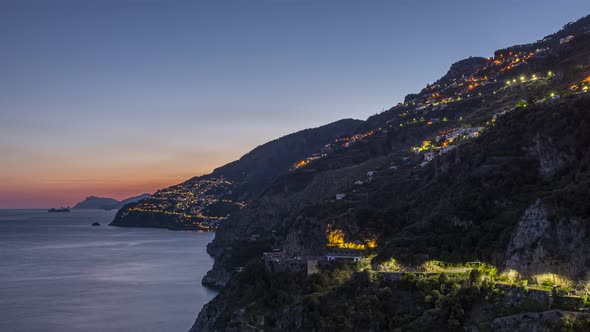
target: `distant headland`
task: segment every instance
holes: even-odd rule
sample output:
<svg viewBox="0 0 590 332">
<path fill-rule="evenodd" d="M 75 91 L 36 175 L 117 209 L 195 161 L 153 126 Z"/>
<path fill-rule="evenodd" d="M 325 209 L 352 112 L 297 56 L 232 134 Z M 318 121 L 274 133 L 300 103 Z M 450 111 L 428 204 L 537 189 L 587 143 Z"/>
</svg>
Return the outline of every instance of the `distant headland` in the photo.
<svg viewBox="0 0 590 332">
<path fill-rule="evenodd" d="M 69 208 L 67 208 L 61 207 L 63 208 L 52 208 L 47 211 L 49 212 L 71 212 Z"/>
<path fill-rule="evenodd" d="M 90 196 L 86 198 L 82 201 L 76 204 L 73 209 L 77 210 L 88 209 L 117 210 L 127 204 L 137 202 L 144 198 L 149 196 L 149 193 L 145 193 L 140 195 L 128 198 L 121 201 L 111 198 L 98 197 L 94 196 Z"/>
</svg>

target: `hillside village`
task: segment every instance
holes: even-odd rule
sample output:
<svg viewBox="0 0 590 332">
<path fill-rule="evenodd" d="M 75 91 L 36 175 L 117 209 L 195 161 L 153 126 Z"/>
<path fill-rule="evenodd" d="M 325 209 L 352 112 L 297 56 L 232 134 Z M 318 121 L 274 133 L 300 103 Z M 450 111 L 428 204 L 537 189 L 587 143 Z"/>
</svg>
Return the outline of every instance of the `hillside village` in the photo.
<svg viewBox="0 0 590 332">
<path fill-rule="evenodd" d="M 493 125 L 497 118 L 519 107 L 525 107 L 529 104 L 543 104 L 553 102 L 561 98 L 586 93 L 590 88 L 590 76 L 581 77 L 560 90 L 540 91 L 546 94 L 527 100 L 517 100 L 516 104 L 503 105 L 503 109 L 495 113 L 489 119 L 482 119 L 477 123 L 468 123 L 459 108 L 471 99 L 479 99 L 483 96 L 494 98 L 524 89 L 533 90 L 542 90 L 556 78 L 554 71 L 536 72 L 534 68 L 537 63 L 542 62 L 549 57 L 558 55 L 569 48 L 576 38 L 588 38 L 590 34 L 590 24 L 576 29 L 577 34 L 569 34 L 560 38 L 549 36 L 532 44 L 515 46 L 509 50 L 498 51 L 490 58 L 471 58 L 455 63 L 446 76 L 424 88 L 419 94 L 409 95 L 403 103 L 399 103 L 387 112 L 397 116 L 385 121 L 386 126 L 372 129 L 366 132 L 338 139 L 324 147 L 321 151 L 293 164 L 291 170 L 300 169 L 336 150 L 350 147 L 354 143 L 369 139 L 377 133 L 384 133 L 395 125 L 401 128 L 409 126 L 435 126 L 441 128 L 438 134 L 422 142 L 421 146 L 412 147 L 412 152 L 425 152 L 424 157 L 425 162 L 429 162 L 435 155 L 449 152 L 458 144 L 460 139 L 475 138 L 488 126 Z M 468 67 L 468 75 L 461 68 Z M 453 75 L 453 71 L 460 72 L 460 76 Z"/>
<path fill-rule="evenodd" d="M 420 285 L 450 278 L 457 281 L 452 287 L 467 289 L 482 282 L 491 293 L 469 301 L 482 302 L 491 301 L 496 310 L 510 310 L 514 313 L 560 309 L 584 314 L 588 309 L 588 282 L 585 278 L 583 234 L 574 218 L 586 218 L 584 179 L 585 170 L 572 174 L 580 184 L 569 185 L 571 169 L 566 167 L 574 162 L 585 163 L 582 150 L 587 138 L 583 125 L 590 96 L 590 17 L 586 17 L 535 43 L 498 50 L 491 58 L 469 58 L 453 64 L 445 76 L 385 112 L 373 116 L 353 132 L 335 139 L 308 156 L 292 164 L 288 173 L 267 190 L 261 198 L 222 224 L 209 250 L 216 258 L 215 265 L 203 282 L 214 286 L 231 284 L 222 301 L 203 310 L 196 324 L 214 321 L 216 307 L 233 303 L 227 298 L 241 294 L 235 287 L 253 275 L 255 261 L 260 262 L 270 280 L 283 278 L 285 272 L 308 275 L 303 283 L 334 278 L 335 261 L 349 266 L 353 274 L 367 276 L 370 282 L 351 285 L 346 281 L 325 294 L 329 298 L 366 285 L 395 289 L 393 282 L 410 283 L 420 290 Z M 230 323 L 261 329 L 279 330 L 283 324 L 304 324 L 310 321 L 288 318 L 263 304 L 270 298 L 253 299 L 244 294 L 245 300 L 257 303 L 250 308 L 238 307 L 244 313 Z M 458 313 L 451 307 L 446 309 L 450 330 L 469 321 L 466 306 Z M 318 294 L 303 292 L 297 300 L 286 301 L 289 310 L 304 307 Z M 430 299 L 459 293 L 440 291 L 417 301 L 428 308 L 439 308 L 440 303 Z M 416 324 L 432 313 L 427 311 L 412 314 Z M 550 225 L 558 221 L 560 226 L 544 226 L 546 234 L 529 230 L 540 225 Z M 261 314 L 272 319 L 261 324 L 252 317 Z M 235 250 L 237 246 L 250 248 L 248 254 Z M 577 255 L 568 262 L 557 257 Z M 357 292 L 353 298 L 368 300 Z M 400 315 L 395 323 L 398 327 L 404 316 Z M 501 316 L 499 311 L 485 319 Z"/>
<path fill-rule="evenodd" d="M 239 160 L 215 169 L 213 173 L 192 178 L 178 185 L 162 189 L 137 203 L 127 205 L 120 210 L 111 224 L 117 226 L 140 226 L 187 230 L 214 231 L 232 214 L 246 207 L 250 200 L 262 191 L 280 175 L 288 171 L 288 167 L 297 159 L 319 149 L 330 142 L 359 126 L 361 120 L 343 119 L 317 128 L 303 130 L 277 139 L 257 147 L 245 155 Z"/>
<path fill-rule="evenodd" d="M 404 101 L 376 117 L 375 122 L 370 118 L 365 126 L 351 135 L 344 135 L 333 140 L 311 155 L 293 163 L 289 169 L 290 172 L 314 167 L 317 162 L 330 156 L 384 137 L 393 133 L 420 131 L 428 133 L 417 141 L 421 144 L 409 147 L 408 159 L 414 153 L 421 158 L 414 165 L 424 167 L 436 157 L 454 151 L 460 160 L 460 151 L 454 149 L 466 142 L 479 136 L 499 118 L 510 112 L 530 105 L 551 103 L 563 98 L 585 94 L 590 89 L 590 75 L 577 77 L 567 87 L 553 84 L 563 79 L 563 72 L 557 67 L 553 70 L 547 70 L 547 61 L 568 52 L 577 41 L 590 37 L 590 25 L 566 25 L 562 31 L 531 44 L 521 45 L 498 51 L 491 58 L 470 58 L 454 64 L 446 75 L 439 80 L 427 86 L 417 94 L 407 96 Z M 232 194 L 232 190 L 243 184 L 243 180 L 231 180 L 221 177 L 208 179 L 194 178 L 182 184 L 161 190 L 147 199 L 130 208 L 123 217 L 132 216 L 136 213 L 160 214 L 175 217 L 175 228 L 182 228 L 212 231 L 234 211 L 245 206 L 247 202 Z M 484 99 L 491 109 L 473 113 L 466 111 Z M 524 90 L 529 91 L 527 100 L 514 98 Z M 359 178 L 353 182 L 362 183 L 367 179 Z M 390 165 L 394 168 L 400 165 Z"/>
<path fill-rule="evenodd" d="M 570 192 L 560 192 L 559 178 L 551 178 L 578 157 L 558 153 L 557 141 L 571 151 L 581 148 L 584 133 L 578 130 L 566 135 L 578 135 L 562 142 L 559 137 L 544 137 L 534 132 L 554 123 L 569 129 L 574 118 L 584 116 L 579 110 L 590 98 L 590 16 L 534 43 L 498 50 L 489 58 L 469 58 L 453 64 L 446 75 L 393 107 L 360 123 L 348 122 L 346 130 L 334 130 L 300 152 L 297 158 L 287 152 L 316 136 L 319 131 L 311 130 L 304 139 L 293 138 L 291 148 L 282 148 L 279 138 L 270 156 L 286 153 L 272 180 L 250 192 L 250 172 L 264 179 L 269 160 L 258 149 L 256 157 L 245 158 L 228 165 L 230 177 L 217 170 L 212 175 L 194 178 L 179 185 L 164 189 L 145 199 L 120 211 L 116 219 L 123 226 L 137 225 L 218 232 L 207 250 L 215 257 L 215 265 L 203 280 L 204 284 L 218 287 L 252 274 L 252 261 L 261 263 L 268 278 L 281 278 L 282 273 L 325 275 L 341 262 L 350 273 L 374 273 L 381 280 L 397 282 L 410 278 L 415 283 L 451 276 L 466 287 L 476 284 L 490 291 L 516 294 L 523 299 L 514 310 L 521 310 L 525 302 L 544 310 L 555 308 L 580 312 L 587 311 L 588 284 L 578 276 L 585 271 L 578 263 L 560 261 L 547 252 L 531 266 L 519 267 L 521 249 L 506 253 L 506 246 L 520 248 L 515 235 L 510 233 L 528 213 L 550 215 L 549 209 L 574 206 L 572 201 L 583 200 L 583 185 L 568 186 Z M 568 244 L 556 234 L 528 244 L 562 241 L 561 246 Z M 587 210 L 583 204 L 570 210 L 582 217 Z M 546 261 L 552 267 L 546 271 L 537 271 Z M 537 197 L 539 192 L 546 193 L 544 206 Z M 263 330 L 265 325 L 247 321 L 249 325 Z M 538 168 L 539 173 L 521 170 Z M 572 109 L 566 115 L 560 109 Z M 500 301 L 514 301 L 510 296 Z"/>
<path fill-rule="evenodd" d="M 135 213 L 143 213 L 174 217 L 177 221 L 177 228 L 207 231 L 212 231 L 233 212 L 247 205 L 243 202 L 233 200 L 229 198 L 232 194 L 232 189 L 235 188 L 235 184 L 223 178 L 210 177 L 212 178 L 197 178 L 178 185 L 160 190 L 149 197 L 128 208 L 121 217 L 125 218 Z"/>
</svg>

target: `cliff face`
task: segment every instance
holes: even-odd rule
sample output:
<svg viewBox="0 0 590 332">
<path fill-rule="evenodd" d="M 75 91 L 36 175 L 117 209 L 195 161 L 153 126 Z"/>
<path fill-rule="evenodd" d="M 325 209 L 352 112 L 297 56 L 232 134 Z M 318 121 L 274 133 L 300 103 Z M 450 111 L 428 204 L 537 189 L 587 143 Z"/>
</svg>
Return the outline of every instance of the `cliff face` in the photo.
<svg viewBox="0 0 590 332">
<path fill-rule="evenodd" d="M 585 244 L 588 239 L 586 228 L 588 221 L 573 217 L 562 217 L 554 215 L 550 218 L 550 213 L 540 200 L 527 209 L 524 215 L 518 224 L 509 243 L 506 254 L 506 268 L 515 271 L 523 278 L 539 283 L 546 281 L 553 283 L 568 284 L 588 289 L 590 278 L 588 267 L 590 262 L 590 251 Z"/>
<path fill-rule="evenodd" d="M 225 309 L 222 307 L 217 307 L 215 303 L 210 302 L 203 307 L 200 312 L 197 319 L 191 328 L 189 332 L 214 331 L 215 329 L 215 324 L 217 319 L 219 318 L 220 312 Z"/>
<path fill-rule="evenodd" d="M 575 160 L 575 157 L 568 154 L 568 151 L 560 151 L 558 147 L 554 143 L 551 137 L 542 136 L 539 134 L 533 138 L 534 146 L 528 151 L 533 155 L 537 157 L 539 161 L 539 173 L 544 178 L 550 178 L 566 168 Z"/>
</svg>

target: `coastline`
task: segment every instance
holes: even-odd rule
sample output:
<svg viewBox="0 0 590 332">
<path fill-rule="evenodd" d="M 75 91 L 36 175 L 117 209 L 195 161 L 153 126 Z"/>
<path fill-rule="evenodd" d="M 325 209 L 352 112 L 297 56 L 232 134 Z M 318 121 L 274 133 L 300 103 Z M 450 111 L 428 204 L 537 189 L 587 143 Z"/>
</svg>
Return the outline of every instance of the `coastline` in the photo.
<svg viewBox="0 0 590 332">
<path fill-rule="evenodd" d="M 103 331 L 126 332 L 153 331 L 187 331 L 193 323 L 197 313 L 218 294 L 218 290 L 202 285 L 199 281 L 212 266 L 212 259 L 205 249 L 214 236 L 205 232 L 166 232 L 162 230 L 148 230 L 143 227 L 128 228 L 102 227 L 92 227 L 91 222 L 99 222 L 106 226 L 114 213 L 87 210 L 64 214 L 52 214 L 42 210 L 12 209 L 0 211 L 0 255 L 4 264 L 0 274 L 3 287 L 0 303 L 0 331 L 20 330 L 27 331 L 38 330 L 68 332 L 80 331 L 97 332 Z"/>
</svg>

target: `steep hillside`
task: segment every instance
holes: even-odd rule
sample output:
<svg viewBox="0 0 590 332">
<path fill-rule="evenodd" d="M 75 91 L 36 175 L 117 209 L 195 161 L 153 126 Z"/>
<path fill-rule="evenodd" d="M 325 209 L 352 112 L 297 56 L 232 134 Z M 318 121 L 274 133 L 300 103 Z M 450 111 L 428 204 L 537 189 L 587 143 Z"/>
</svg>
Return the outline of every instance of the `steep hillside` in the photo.
<svg viewBox="0 0 590 332">
<path fill-rule="evenodd" d="M 112 206 L 108 207 L 108 209 L 112 210 L 117 209 L 117 210 L 128 204 L 137 202 L 141 200 L 150 196 L 152 194 L 147 193 L 145 193 L 143 194 L 125 199 L 116 204 Z"/>
<path fill-rule="evenodd" d="M 303 167 L 297 168 L 275 181 L 263 195 L 222 225 L 208 251 L 216 257 L 215 268 L 203 281 L 208 284 L 222 285 L 234 269 L 269 248 L 285 246 L 286 239 L 294 237 L 289 225 L 302 216 L 305 210 L 321 204 L 320 210 L 333 209 L 319 203 L 328 200 L 333 200 L 336 194 L 350 191 L 349 198 L 355 201 L 377 202 L 386 198 L 393 204 L 403 204 L 405 196 L 415 193 L 403 193 L 398 196 L 391 196 L 395 192 L 371 193 L 372 188 L 365 185 L 388 187 L 381 176 L 377 182 L 371 174 L 391 173 L 392 177 L 405 181 L 389 185 L 416 190 L 418 183 L 405 183 L 416 166 L 420 171 L 433 159 L 440 164 L 435 172 L 439 175 L 455 167 L 447 166 L 444 160 L 451 158 L 460 165 L 470 161 L 463 150 L 464 143 L 476 138 L 495 126 L 505 115 L 521 109 L 549 107 L 553 103 L 585 95 L 590 83 L 590 34 L 582 33 L 572 40 L 537 56 L 531 56 L 523 63 L 525 55 L 511 55 L 507 61 L 504 55 L 497 53 L 496 58 L 486 60 L 487 68 L 480 58 L 473 58 L 454 64 L 444 80 L 429 86 L 419 94 L 412 96 L 412 100 L 368 119 L 357 133 L 355 143 L 335 144 L 318 158 L 303 159 Z M 501 153 L 498 160 L 508 158 L 507 165 L 532 161 L 525 158 L 510 159 Z M 497 78 L 481 82 L 482 69 Z M 590 18 L 585 18 L 572 26 L 590 26 Z M 308 234 L 324 234 L 324 224 Z M 523 210 L 519 210 L 511 215 L 512 223 Z M 326 213 L 341 214 L 346 211 L 337 210 Z M 483 168 L 495 169 L 495 162 Z M 321 250 L 321 240 L 318 247 L 308 252 Z M 512 67 L 517 58 L 521 65 Z M 252 248 L 252 252 L 240 249 L 245 247 Z M 419 201 L 415 204 L 423 209 Z M 421 214 L 416 219 L 426 217 Z"/>
<path fill-rule="evenodd" d="M 437 271 L 437 266 L 456 266 L 459 272 L 469 264 L 483 262 L 507 280 L 542 285 L 556 284 L 583 292 L 588 291 L 590 254 L 583 244 L 588 241 L 590 162 L 588 125 L 590 118 L 590 17 L 586 17 L 533 44 L 516 46 L 497 51 L 492 58 L 471 58 L 454 64 L 447 75 L 391 109 L 370 118 L 350 136 L 335 142 L 295 164 L 290 172 L 278 178 L 258 197 L 222 224 L 208 250 L 215 258 L 214 267 L 202 281 L 210 286 L 225 286 L 229 281 L 232 286 L 203 310 L 194 327 L 201 329 L 224 329 L 237 326 L 269 330 L 300 329 L 304 321 L 287 319 L 292 314 L 305 320 L 306 297 L 313 295 L 313 288 L 276 306 L 264 306 L 272 297 L 251 297 L 253 289 L 241 281 L 241 274 L 265 252 L 274 251 L 275 264 L 295 264 L 299 261 L 329 259 L 335 250 L 356 250 L 356 255 L 369 257 L 374 271 L 414 272 Z M 354 330 L 363 326 L 363 316 L 357 321 L 343 319 L 330 325 Z M 337 297 L 356 314 L 359 307 L 336 291 L 325 296 Z M 436 323 L 411 320 L 407 322 L 417 330 Z M 442 318 L 447 322 L 455 311 L 447 310 Z M 271 272 L 268 283 L 273 286 L 277 282 Z M 241 313 L 234 317 L 225 317 L 222 312 Z M 468 319 L 454 317 L 461 327 Z M 331 319 L 335 313 L 327 312 L 323 318 Z M 322 330 L 321 326 L 311 326 L 308 330 Z M 486 315 L 487 320 L 501 315 Z"/>
<path fill-rule="evenodd" d="M 193 178 L 181 184 L 160 190 L 148 197 L 136 203 L 128 204 L 119 211 L 111 225 L 118 226 L 149 227 L 159 227 L 175 229 L 188 229 L 213 230 L 229 215 L 245 207 L 251 199 L 255 197 L 280 175 L 286 173 L 293 163 L 319 150 L 330 142 L 352 131 L 363 122 L 358 120 L 345 119 L 317 128 L 303 130 L 269 142 L 256 148 L 238 160 L 216 169 L 210 174 Z"/>
</svg>

